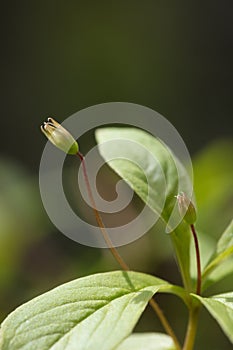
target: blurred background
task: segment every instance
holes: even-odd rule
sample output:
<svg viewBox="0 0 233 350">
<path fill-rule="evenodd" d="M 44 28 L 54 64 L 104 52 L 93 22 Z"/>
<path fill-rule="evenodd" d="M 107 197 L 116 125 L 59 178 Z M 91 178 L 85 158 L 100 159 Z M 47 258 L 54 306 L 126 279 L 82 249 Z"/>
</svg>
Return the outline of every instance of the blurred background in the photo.
<svg viewBox="0 0 233 350">
<path fill-rule="evenodd" d="M 176 128 L 185 142 L 193 158 L 195 188 L 199 212 L 198 225 L 201 232 L 206 233 L 214 240 L 222 233 L 232 217 L 233 193 L 232 87 L 233 81 L 233 1 L 152 1 L 40 1 L 5 2 L 1 7 L 1 110 L 0 201 L 0 320 L 21 303 L 63 282 L 91 273 L 118 269 L 117 265 L 107 251 L 82 246 L 70 240 L 56 230 L 45 213 L 39 194 L 38 181 L 38 172 L 41 154 L 46 141 L 39 129 L 41 122 L 48 116 L 55 116 L 60 122 L 77 111 L 95 104 L 114 101 L 132 102 L 150 107 L 165 116 Z M 139 240 L 119 250 L 133 269 L 153 273 L 174 283 L 180 283 L 179 275 L 168 237 L 155 228 Z M 203 310 L 195 349 L 215 350 L 233 348 L 213 319 Z M 168 295 L 157 297 L 181 339 L 185 330 L 186 310 L 178 299 Z M 149 308 L 140 321 L 137 330 L 162 331 L 161 326 Z M 207 292 L 210 294 L 232 290 L 232 277 L 228 277 Z M 96 143 L 91 132 L 79 141 L 84 152 Z M 116 176 L 107 170 L 101 187 L 113 185 Z M 72 161 L 67 161 L 67 172 L 73 165 Z M 139 206 L 137 198 L 131 208 Z"/>
</svg>

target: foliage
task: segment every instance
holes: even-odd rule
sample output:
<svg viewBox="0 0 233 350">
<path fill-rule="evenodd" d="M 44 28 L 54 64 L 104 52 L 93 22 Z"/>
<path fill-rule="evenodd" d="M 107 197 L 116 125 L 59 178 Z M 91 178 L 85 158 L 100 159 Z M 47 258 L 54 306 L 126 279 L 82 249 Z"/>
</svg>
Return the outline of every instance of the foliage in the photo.
<svg viewBox="0 0 233 350">
<path fill-rule="evenodd" d="M 176 349 L 173 340 L 169 336 L 159 333 L 131 334 L 146 306 L 155 293 L 170 293 L 179 297 L 184 303 L 189 311 L 191 321 L 196 322 L 192 315 L 203 305 L 218 323 L 229 340 L 233 343 L 232 333 L 233 325 L 232 291 L 210 296 L 197 295 L 195 292 L 196 276 L 192 271 L 196 256 L 190 253 L 191 235 L 189 226 L 183 220 L 167 237 L 171 238 L 174 247 L 183 281 L 184 287 L 177 286 L 154 276 L 137 272 L 127 271 L 117 271 L 95 274 L 66 283 L 24 304 L 11 313 L 2 323 L 0 335 L 0 350 L 32 349 L 49 350 L 67 349 L 94 349 L 99 348 L 109 350 L 113 349 L 122 350 L 130 348 L 139 349 L 171 350 Z M 185 189 L 189 180 L 178 161 L 174 161 L 174 155 L 160 141 L 140 130 L 132 128 L 105 128 L 97 131 L 97 140 L 100 144 L 109 140 L 117 140 L 127 138 L 132 144 L 136 142 L 144 147 L 140 153 L 133 147 L 129 147 L 123 151 L 127 153 L 126 159 L 110 160 L 108 164 L 135 192 L 141 199 L 148 206 L 157 214 L 161 212 L 161 221 L 167 225 L 176 202 L 174 198 L 180 185 Z M 206 259 L 206 252 L 208 248 L 204 234 L 201 235 L 201 251 L 203 264 L 202 277 L 202 291 L 214 285 L 228 274 L 232 274 L 233 242 L 233 223 L 231 222 L 219 239 Z M 115 147 L 120 146 L 111 142 L 107 148 L 100 147 L 100 153 L 105 159 L 114 158 Z M 193 349 L 193 344 L 187 336 L 183 349 L 189 350 Z M 161 196 L 160 188 L 164 185 L 164 173 L 166 182 L 165 201 Z M 151 157 L 147 156 L 148 151 L 159 161 L 151 164 Z M 143 159 L 143 170 L 133 163 Z M 180 180 L 177 171 L 177 164 L 181 167 L 182 177 Z M 148 177 L 151 190 L 148 186 Z M 159 163 L 162 169 L 158 168 Z"/>
</svg>

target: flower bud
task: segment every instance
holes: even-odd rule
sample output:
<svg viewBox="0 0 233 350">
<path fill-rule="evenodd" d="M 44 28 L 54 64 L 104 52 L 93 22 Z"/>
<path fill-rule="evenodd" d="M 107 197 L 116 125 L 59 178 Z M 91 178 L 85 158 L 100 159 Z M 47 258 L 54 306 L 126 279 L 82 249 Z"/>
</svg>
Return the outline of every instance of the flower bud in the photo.
<svg viewBox="0 0 233 350">
<path fill-rule="evenodd" d="M 186 194 L 182 192 L 176 196 L 178 203 L 179 210 L 180 214 L 185 221 L 190 225 L 194 224 L 196 220 L 196 210 L 193 204 L 190 200 L 186 195 Z"/>
<path fill-rule="evenodd" d="M 63 151 L 68 154 L 77 154 L 78 150 L 79 149 L 78 144 L 71 134 L 57 122 L 53 119 L 54 118 L 49 117 L 46 122 L 44 122 L 41 126 L 41 130 L 49 140 L 50 141 L 57 147 Z"/>
</svg>

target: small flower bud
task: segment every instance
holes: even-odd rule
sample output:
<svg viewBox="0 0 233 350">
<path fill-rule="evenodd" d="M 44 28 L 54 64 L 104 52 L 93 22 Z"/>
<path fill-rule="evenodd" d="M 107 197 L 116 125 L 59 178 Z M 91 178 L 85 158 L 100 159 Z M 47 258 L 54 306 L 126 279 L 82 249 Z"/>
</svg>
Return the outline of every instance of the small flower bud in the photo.
<svg viewBox="0 0 233 350">
<path fill-rule="evenodd" d="M 49 140 L 50 141 L 57 147 L 63 151 L 68 154 L 77 154 L 78 150 L 78 144 L 71 134 L 57 122 L 52 118 L 50 117 L 41 126 L 41 130 Z"/>
<path fill-rule="evenodd" d="M 196 210 L 193 204 L 190 200 L 186 195 L 186 194 L 182 192 L 176 196 L 178 203 L 179 210 L 180 214 L 186 222 L 190 225 L 194 224 L 196 220 Z"/>
</svg>

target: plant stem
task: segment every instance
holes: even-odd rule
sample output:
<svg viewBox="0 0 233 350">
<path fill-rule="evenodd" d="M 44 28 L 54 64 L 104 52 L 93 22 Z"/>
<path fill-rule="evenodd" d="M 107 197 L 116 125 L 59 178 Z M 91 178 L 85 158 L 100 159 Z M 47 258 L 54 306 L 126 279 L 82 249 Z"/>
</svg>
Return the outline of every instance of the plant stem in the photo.
<svg viewBox="0 0 233 350">
<path fill-rule="evenodd" d="M 103 222 L 99 212 L 97 209 L 95 201 L 92 193 L 90 184 L 87 172 L 84 156 L 79 152 L 77 154 L 81 161 L 81 163 L 83 171 L 84 178 L 86 185 L 89 197 L 95 216 L 98 225 L 105 241 L 112 254 L 116 260 L 122 268 L 124 271 L 130 270 L 128 266 L 120 255 L 117 250 L 113 245 L 109 236 L 106 230 Z"/>
<path fill-rule="evenodd" d="M 154 299 L 152 299 L 149 301 L 150 305 L 156 313 L 160 321 L 168 335 L 172 338 L 177 350 L 181 350 L 181 347 L 179 342 L 173 330 L 165 317 L 163 312 L 159 306 Z"/>
<path fill-rule="evenodd" d="M 96 205 L 92 192 L 88 176 L 85 160 L 84 156 L 78 151 L 77 155 L 81 161 L 82 168 L 88 194 L 91 203 L 95 216 L 96 220 L 105 241 L 112 254 L 121 267 L 125 271 L 129 271 L 130 269 L 121 256 L 118 251 L 113 245 L 111 240 L 105 228 L 103 221 L 99 212 Z M 156 313 L 160 321 L 167 333 L 172 338 L 177 350 L 181 350 L 181 347 L 177 338 L 170 325 L 159 306 L 154 299 L 151 299 L 149 303 L 153 309 Z"/>
<path fill-rule="evenodd" d="M 199 295 L 201 294 L 201 264 L 200 253 L 198 240 L 196 232 L 194 225 L 195 224 L 191 224 L 191 230 L 193 235 L 195 246 L 196 255 L 197 269 L 197 281 L 196 294 Z"/>
<path fill-rule="evenodd" d="M 192 350 L 194 345 L 195 338 L 197 329 L 198 316 L 199 312 L 199 307 L 196 306 L 196 307 L 190 309 L 189 316 L 189 320 L 184 343 L 183 350 Z"/>
</svg>

